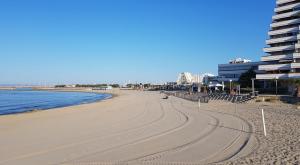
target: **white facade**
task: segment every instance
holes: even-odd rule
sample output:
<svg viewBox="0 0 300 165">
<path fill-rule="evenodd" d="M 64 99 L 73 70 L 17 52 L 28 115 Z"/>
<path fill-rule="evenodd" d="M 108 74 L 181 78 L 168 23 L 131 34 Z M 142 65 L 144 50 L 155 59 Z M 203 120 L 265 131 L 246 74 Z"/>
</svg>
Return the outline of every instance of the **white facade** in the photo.
<svg viewBox="0 0 300 165">
<path fill-rule="evenodd" d="M 251 60 L 239 58 L 235 58 L 237 59 L 230 60 L 229 63 L 232 64 L 237 64 L 244 63 L 248 63 L 253 62 Z"/>
<path fill-rule="evenodd" d="M 257 74 L 257 79 L 281 79 L 296 78 L 300 78 L 300 36 L 299 32 L 300 24 L 300 0 L 277 0 L 276 3 L 275 13 L 272 18 L 272 22 L 270 26 L 270 30 L 268 34 L 270 38 L 266 41 L 267 47 L 263 49 L 267 55 L 262 57 L 261 61 L 266 63 L 261 65 L 257 68 L 264 73 L 260 74 Z"/>
<path fill-rule="evenodd" d="M 67 88 L 75 88 L 77 86 L 73 84 L 74 85 L 66 85 Z"/>
<path fill-rule="evenodd" d="M 209 84 L 212 82 L 217 81 L 217 76 L 214 75 L 209 73 L 206 73 L 202 75 L 202 84 L 208 85 Z"/>
<path fill-rule="evenodd" d="M 200 75 L 194 75 L 188 72 L 182 72 L 184 73 L 180 73 L 177 80 L 177 84 L 179 85 L 183 85 L 200 84 L 208 84 L 213 81 L 215 81 L 217 80 L 217 76 L 213 75 L 214 74 L 207 73 Z"/>
<path fill-rule="evenodd" d="M 200 75 L 192 75 L 191 73 L 187 72 L 182 72 L 184 73 L 180 73 L 177 80 L 177 84 L 182 85 L 186 84 L 201 83 L 202 81 L 202 79 Z"/>
</svg>

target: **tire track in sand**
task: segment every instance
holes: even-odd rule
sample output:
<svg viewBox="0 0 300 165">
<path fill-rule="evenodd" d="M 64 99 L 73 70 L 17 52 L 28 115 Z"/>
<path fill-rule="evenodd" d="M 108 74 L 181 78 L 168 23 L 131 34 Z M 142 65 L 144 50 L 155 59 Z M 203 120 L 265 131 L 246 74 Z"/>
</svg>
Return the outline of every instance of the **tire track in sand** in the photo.
<svg viewBox="0 0 300 165">
<path fill-rule="evenodd" d="M 212 157 L 214 157 L 221 153 L 223 153 L 229 150 L 241 139 L 244 134 L 242 131 L 246 132 L 247 131 L 246 128 L 248 126 L 250 130 L 251 133 L 252 131 L 252 126 L 249 122 L 242 118 L 238 116 L 224 113 L 225 115 L 229 115 L 233 117 L 238 118 L 243 123 L 241 132 L 233 140 L 233 141 L 222 150 L 219 152 L 213 155 L 209 158 L 204 161 L 206 161 L 210 159 Z M 155 154 L 149 156 L 149 158 L 142 158 L 141 162 L 148 164 L 150 163 L 151 165 L 151 161 L 154 161 L 158 159 L 162 158 L 163 155 L 173 153 L 178 152 L 187 147 L 195 144 L 202 140 L 202 139 L 206 137 L 201 138 L 201 137 L 192 142 L 182 146 L 178 148 L 174 148 L 174 149 L 163 152 L 162 152 Z M 247 134 L 246 139 L 245 141 L 237 151 L 231 154 L 224 158 L 223 158 L 216 162 L 213 161 L 211 162 L 208 161 L 207 163 L 219 163 L 230 159 L 238 155 L 247 145 L 250 140 L 251 136 L 250 134 Z M 171 164 L 173 163 L 182 165 L 189 164 L 194 164 L 192 163 L 174 162 L 170 162 Z M 190 107 L 185 106 L 181 100 L 181 106 L 189 109 Z M 215 129 L 220 126 L 219 124 L 220 122 L 217 123 Z M 214 111 L 203 110 L 201 111 L 206 111 L 210 113 Z M 221 121 L 215 117 L 211 115 L 208 116 L 215 118 L 219 121 Z M 246 155 L 250 154 L 255 151 L 252 149 L 251 153 L 249 153 Z M 204 113 L 207 115 L 209 114 Z M 209 136 L 209 133 L 208 135 L 205 136 Z M 213 132 L 212 130 L 211 134 Z M 155 162 L 152 163 L 155 164 Z M 194 108 L 196 107 L 191 107 Z"/>
<path fill-rule="evenodd" d="M 252 124 L 245 119 L 235 114 L 232 114 L 224 112 L 219 112 L 217 107 L 213 106 L 212 107 L 217 111 L 206 110 L 202 110 L 205 111 L 213 113 L 219 113 L 225 115 L 231 116 L 236 118 L 243 122 L 242 129 L 243 130 L 239 130 L 239 136 L 236 137 L 229 145 L 219 152 L 219 154 L 223 153 L 229 150 L 242 136 L 243 135 L 247 134 L 246 138 L 243 144 L 233 153 L 224 158 L 217 161 L 211 162 L 214 163 L 220 163 L 226 161 L 227 161 L 236 157 L 241 158 L 246 157 L 254 152 L 258 149 L 259 145 L 260 142 L 256 136 L 252 134 L 253 130 L 253 128 Z M 247 154 L 242 155 L 244 156 L 239 156 L 239 154 L 247 147 L 252 150 L 249 152 L 248 150 Z M 251 139 L 252 141 L 253 139 L 253 146 L 247 146 Z M 248 129 L 245 128 L 249 127 L 248 128 Z"/>
<path fill-rule="evenodd" d="M 75 158 L 77 159 L 67 160 L 60 163 L 65 163 L 74 161 L 79 160 L 85 157 L 90 156 L 97 154 L 102 154 L 107 152 L 112 151 L 115 149 L 116 149 L 128 146 L 134 145 L 147 141 L 149 141 L 156 138 L 164 136 L 168 134 L 176 131 L 179 130 L 187 125 L 190 121 L 189 122 L 189 117 L 183 113 L 179 111 L 177 111 L 179 114 L 183 116 L 184 120 L 185 121 L 181 124 L 175 127 L 159 133 L 143 138 L 136 140 L 132 142 L 120 145 L 115 146 L 108 149 L 96 152 L 94 152 L 91 154 L 84 155 L 84 156 L 79 157 Z M 158 101 L 160 106 L 160 108 L 164 113 L 165 115 L 165 110 L 163 106 L 160 101 Z M 153 124 L 146 125 L 149 126 L 154 124 L 156 123 L 151 123 Z M 76 163 L 77 162 L 73 163 L 76 164 Z"/>
<path fill-rule="evenodd" d="M 140 129 L 146 127 L 155 123 L 161 120 L 165 117 L 165 113 L 164 111 L 160 109 L 162 113 L 161 114 L 158 118 L 148 123 L 146 123 L 138 127 L 131 128 L 124 131 L 118 132 L 114 134 L 107 136 L 103 137 L 102 135 L 96 136 L 95 136 L 92 138 L 88 139 L 75 143 L 71 143 L 64 145 L 56 147 L 49 149 L 23 155 L 9 159 L 4 160 L 0 161 L 0 164 L 6 163 L 6 162 L 18 160 L 27 158 L 37 156 L 51 152 L 66 149 L 72 147 L 89 143 L 100 140 L 102 140 L 116 136 L 120 136 L 120 135 L 125 133 L 129 133 L 138 129 Z M 137 119 L 137 117 L 140 117 L 145 115 L 139 115 L 142 114 L 148 114 L 144 112 L 149 112 L 149 109 L 147 105 L 150 103 L 148 102 L 146 102 L 145 107 L 145 109 L 143 113 L 139 113 L 141 114 L 135 116 L 133 119 Z M 124 120 L 127 121 L 129 120 Z M 119 123 L 121 122 L 116 122 Z M 103 131 L 102 129 L 101 131 Z"/>
<path fill-rule="evenodd" d="M 158 152 L 134 159 L 128 160 L 126 161 L 140 161 L 143 163 L 149 163 L 150 161 L 154 161 L 163 157 L 163 155 L 172 153 L 179 152 L 185 148 L 195 144 L 205 138 L 211 134 L 216 130 L 220 123 L 220 120 L 212 115 L 206 114 L 205 115 L 213 119 L 215 123 L 216 123 L 214 127 L 206 133 L 202 135 L 194 140 L 169 149 Z M 174 109 L 179 112 L 183 114 L 187 117 L 189 118 L 189 116 L 180 110 L 174 105 L 174 101 L 170 101 L 171 104 L 173 108 Z"/>
</svg>

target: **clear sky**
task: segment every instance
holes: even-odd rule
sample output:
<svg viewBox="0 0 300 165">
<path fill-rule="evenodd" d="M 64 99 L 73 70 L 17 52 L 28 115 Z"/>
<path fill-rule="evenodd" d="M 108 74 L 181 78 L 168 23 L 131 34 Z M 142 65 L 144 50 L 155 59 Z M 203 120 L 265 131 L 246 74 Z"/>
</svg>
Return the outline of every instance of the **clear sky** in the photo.
<svg viewBox="0 0 300 165">
<path fill-rule="evenodd" d="M 196 73 L 212 73 L 217 74 L 217 63 L 227 63 L 231 58 L 242 57 L 258 61 L 263 54 L 262 49 L 265 45 L 265 41 L 273 13 L 275 0 L 253 0 L 249 1 L 241 0 L 0 0 L 0 84 L 43 84 L 72 83 L 108 83 L 115 82 L 119 83 L 132 82 L 154 82 L 175 81 L 178 73 L 185 71 Z"/>
</svg>

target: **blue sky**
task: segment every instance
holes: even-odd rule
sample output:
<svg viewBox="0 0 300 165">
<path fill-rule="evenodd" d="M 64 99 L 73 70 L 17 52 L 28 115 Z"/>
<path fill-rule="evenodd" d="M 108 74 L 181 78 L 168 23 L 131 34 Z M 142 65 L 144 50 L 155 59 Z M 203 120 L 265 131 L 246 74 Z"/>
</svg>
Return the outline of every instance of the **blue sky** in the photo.
<svg viewBox="0 0 300 165">
<path fill-rule="evenodd" d="M 263 54 L 262 49 L 265 45 L 265 40 L 276 0 L 253 0 L 249 1 L 237 0 L 211 0 L 207 1 L 201 0 L 25 0 L 0 0 L 0 7 L 0 84 L 41 84 L 74 83 L 108 83 L 115 82 L 119 83 L 132 82 L 154 82 L 175 81 L 178 73 L 185 71 L 196 73 L 217 73 L 217 64 L 226 63 L 231 59 L 237 57 L 247 58 L 258 61 Z"/>
</svg>

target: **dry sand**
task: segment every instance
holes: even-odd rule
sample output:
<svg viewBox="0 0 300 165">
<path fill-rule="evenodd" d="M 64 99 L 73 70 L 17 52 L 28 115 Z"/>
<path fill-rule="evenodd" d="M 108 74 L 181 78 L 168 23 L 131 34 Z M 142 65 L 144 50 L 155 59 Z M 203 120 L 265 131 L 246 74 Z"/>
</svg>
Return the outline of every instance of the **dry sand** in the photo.
<svg viewBox="0 0 300 165">
<path fill-rule="evenodd" d="M 162 99 L 163 95 L 156 92 L 120 91 L 117 98 L 95 103 L 62 108 L 54 110 L 44 111 L 14 115 L 0 116 L 0 164 L 10 165 L 55 164 L 132 164 L 136 165 L 143 164 L 174 164 L 178 165 L 219 163 L 224 164 L 240 163 L 257 164 L 268 162 L 273 163 L 276 157 L 287 159 L 299 158 L 299 131 L 295 127 L 299 128 L 299 113 L 288 111 L 284 114 L 279 110 L 267 110 L 266 114 L 268 123 L 269 135 L 266 140 L 261 134 L 259 112 L 254 105 L 239 105 L 236 114 L 234 104 L 215 102 L 207 104 L 202 104 L 200 110 L 197 103 L 171 97 L 166 100 Z M 298 163 L 293 160 L 286 160 L 285 162 Z"/>
<path fill-rule="evenodd" d="M 289 104 L 279 103 L 262 103 L 238 104 L 237 107 L 237 111 L 235 111 L 235 104 L 221 102 L 217 101 L 213 101 L 209 105 L 212 111 L 226 111 L 226 113 L 236 115 L 243 118 L 249 122 L 253 127 L 253 135 L 255 136 L 256 140 L 259 145 L 253 149 L 252 153 L 244 157 L 238 157 L 221 163 L 230 165 L 235 164 L 239 165 L 242 164 L 263 164 L 286 165 L 300 165 L 300 111 L 296 107 Z M 267 137 L 264 136 L 263 125 L 262 120 L 261 109 L 264 109 L 266 122 Z"/>
</svg>

